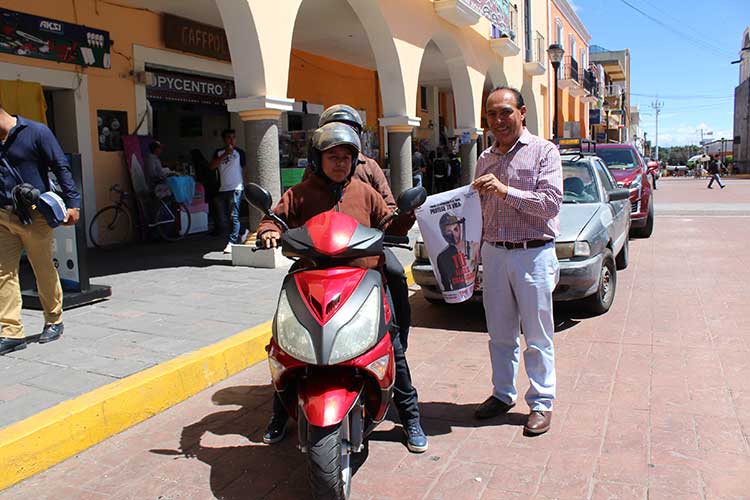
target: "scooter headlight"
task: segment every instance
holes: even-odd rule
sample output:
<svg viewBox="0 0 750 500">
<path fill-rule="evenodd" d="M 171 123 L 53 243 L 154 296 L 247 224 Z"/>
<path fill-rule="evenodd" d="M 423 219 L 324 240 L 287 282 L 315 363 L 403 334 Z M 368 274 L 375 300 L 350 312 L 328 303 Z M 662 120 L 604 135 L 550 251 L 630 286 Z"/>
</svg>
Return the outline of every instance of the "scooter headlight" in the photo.
<svg viewBox="0 0 750 500">
<path fill-rule="evenodd" d="M 349 360 L 365 352 L 376 343 L 378 334 L 380 307 L 380 288 L 374 287 L 363 304 L 354 316 L 352 320 L 339 329 L 336 336 L 328 364 L 334 364 Z"/>
<path fill-rule="evenodd" d="M 282 290 L 279 300 L 276 316 L 276 325 L 277 341 L 281 349 L 293 357 L 301 361 L 308 363 L 315 364 L 316 360 L 315 352 L 310 334 L 302 324 L 297 320 L 289 303 L 286 292 Z"/>
</svg>

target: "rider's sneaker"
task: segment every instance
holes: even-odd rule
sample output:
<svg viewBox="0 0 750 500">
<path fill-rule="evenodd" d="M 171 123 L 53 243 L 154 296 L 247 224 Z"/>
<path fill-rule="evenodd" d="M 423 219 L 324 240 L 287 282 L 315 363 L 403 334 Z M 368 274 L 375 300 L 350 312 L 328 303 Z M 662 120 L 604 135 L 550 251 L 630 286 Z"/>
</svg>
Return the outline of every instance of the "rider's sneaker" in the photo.
<svg viewBox="0 0 750 500">
<path fill-rule="evenodd" d="M 228 243 L 224 249 L 223 252 L 225 254 L 231 254 L 232 252 L 232 244 L 230 243 Z"/>
<path fill-rule="evenodd" d="M 283 418 L 273 415 L 263 435 L 263 442 L 267 444 L 274 444 L 284 439 L 286 431 L 287 418 Z"/>
<path fill-rule="evenodd" d="M 424 453 L 428 448 L 427 438 L 418 420 L 414 420 L 406 424 L 403 429 L 406 436 L 407 448 L 414 453 Z"/>
</svg>

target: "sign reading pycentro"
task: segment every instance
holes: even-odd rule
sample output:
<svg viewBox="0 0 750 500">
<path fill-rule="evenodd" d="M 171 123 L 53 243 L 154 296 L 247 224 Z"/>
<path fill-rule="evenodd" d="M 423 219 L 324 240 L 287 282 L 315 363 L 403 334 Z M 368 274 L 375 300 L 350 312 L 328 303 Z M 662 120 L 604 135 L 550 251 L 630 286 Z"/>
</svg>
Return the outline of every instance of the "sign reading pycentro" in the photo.
<svg viewBox="0 0 750 500">
<path fill-rule="evenodd" d="M 161 100 L 177 102 L 187 102 L 218 105 L 224 105 L 226 100 L 235 97 L 234 81 L 191 74 L 150 69 L 154 76 L 153 85 L 147 86 L 147 98 Z"/>
</svg>

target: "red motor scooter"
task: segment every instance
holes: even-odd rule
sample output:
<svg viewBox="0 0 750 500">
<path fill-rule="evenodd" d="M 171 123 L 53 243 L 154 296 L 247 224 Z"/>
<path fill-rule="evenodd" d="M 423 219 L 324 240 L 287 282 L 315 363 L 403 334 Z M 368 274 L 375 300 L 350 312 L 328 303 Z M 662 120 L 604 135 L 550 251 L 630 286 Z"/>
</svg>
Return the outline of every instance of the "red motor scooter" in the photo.
<svg viewBox="0 0 750 500">
<path fill-rule="evenodd" d="M 273 323 L 273 337 L 267 348 L 273 385 L 289 414 L 297 421 L 299 449 L 308 456 L 308 468 L 313 497 L 317 499 L 348 499 L 350 494 L 352 474 L 351 457 L 364 449 L 366 436 L 384 419 L 391 397 L 395 374 L 391 335 L 396 333 L 381 273 L 376 270 L 349 266 L 347 262 L 356 258 L 382 255 L 384 243 L 394 246 L 408 243 L 408 237 L 385 236 L 381 228 L 399 214 L 419 207 L 426 200 L 426 192 L 420 187 L 407 190 L 398 199 L 398 209 L 376 228 L 365 227 L 349 216 L 334 210 L 324 212 L 312 218 L 303 226 L 293 229 L 271 211 L 272 199 L 268 192 L 256 184 L 247 184 L 244 194 L 250 203 L 276 222 L 283 230 L 281 245 L 283 255 L 292 258 L 302 258 L 313 266 L 291 271 L 284 279 Z"/>
</svg>

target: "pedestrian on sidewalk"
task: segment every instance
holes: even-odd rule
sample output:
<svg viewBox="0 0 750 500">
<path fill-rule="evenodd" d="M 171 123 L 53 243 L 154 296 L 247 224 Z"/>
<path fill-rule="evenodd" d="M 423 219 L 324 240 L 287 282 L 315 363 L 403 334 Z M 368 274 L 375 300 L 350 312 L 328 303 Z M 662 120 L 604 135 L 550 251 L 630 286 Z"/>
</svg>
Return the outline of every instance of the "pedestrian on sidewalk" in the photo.
<svg viewBox="0 0 750 500">
<path fill-rule="evenodd" d="M 231 253 L 231 245 L 244 243 L 249 233 L 247 229 L 241 236 L 240 207 L 244 188 L 243 179 L 243 170 L 246 166 L 246 152 L 240 148 L 236 147 L 236 140 L 235 129 L 225 129 L 222 133 L 222 139 L 225 147 L 217 149 L 209 166 L 212 171 L 218 169 L 220 178 L 220 185 L 219 192 L 215 198 L 217 206 L 217 220 L 222 221 L 220 230 L 225 235 L 227 231 L 227 219 L 231 220 L 231 228 L 229 232 L 228 242 L 223 253 Z"/>
<path fill-rule="evenodd" d="M 519 362 L 520 346 L 519 338 L 522 328 L 526 346 L 524 356 L 526 371 L 531 383 L 525 396 L 530 412 L 524 429 L 527 434 L 542 434 L 550 428 L 556 385 L 553 337 L 554 330 L 552 292 L 560 276 L 554 241 L 559 232 L 558 214 L 562 203 L 562 169 L 559 151 L 552 143 L 532 134 L 522 125 L 527 111 L 521 93 L 514 88 L 500 87 L 489 94 L 486 105 L 486 118 L 495 138 L 495 143 L 480 156 L 473 186 L 480 192 L 483 216 L 483 243 L 481 251 L 483 266 L 483 299 L 489 335 L 489 348 L 492 367 L 493 394 L 477 408 L 475 415 L 480 420 L 507 413 L 515 405 L 517 394 L 515 379 Z"/>
<path fill-rule="evenodd" d="M 62 307 L 63 292 L 52 255 L 53 230 L 38 209 L 30 210 L 30 223 L 24 224 L 19 217 L 19 206 L 14 210 L 13 189 L 24 183 L 42 193 L 50 191 L 49 170 L 53 170 L 62 189 L 67 210 L 64 225 L 75 225 L 79 219 L 80 197 L 75 185 L 66 156 L 49 128 L 43 124 L 10 114 L 3 108 L 0 101 L 0 243 L 0 355 L 23 349 L 27 346 L 21 315 L 22 301 L 19 278 L 19 267 L 21 254 L 24 249 L 33 269 L 44 313 L 45 324 L 38 341 L 44 343 L 56 340 L 63 334 Z"/>
<path fill-rule="evenodd" d="M 712 186 L 715 180 L 721 188 L 725 188 L 725 185 L 720 178 L 719 169 L 718 163 L 713 159 L 709 164 L 708 170 L 710 175 L 710 180 L 708 185 L 708 189 L 712 189 Z"/>
</svg>

